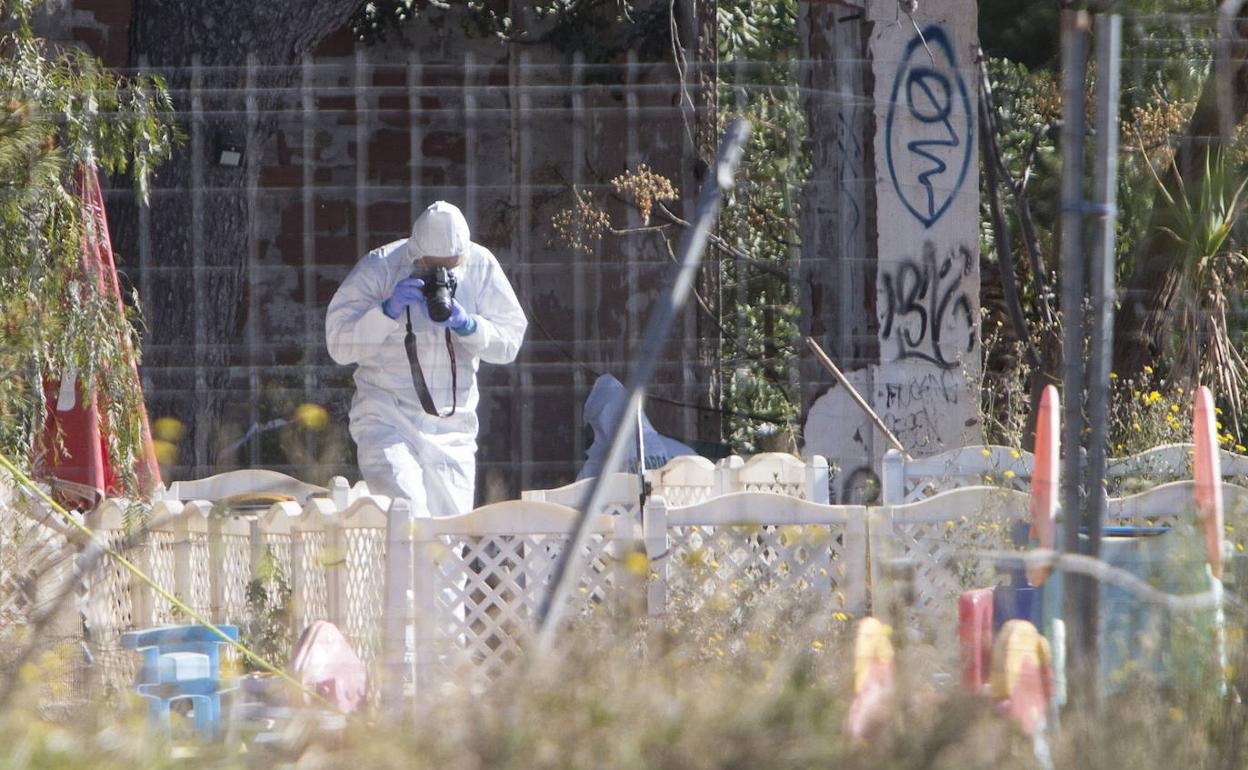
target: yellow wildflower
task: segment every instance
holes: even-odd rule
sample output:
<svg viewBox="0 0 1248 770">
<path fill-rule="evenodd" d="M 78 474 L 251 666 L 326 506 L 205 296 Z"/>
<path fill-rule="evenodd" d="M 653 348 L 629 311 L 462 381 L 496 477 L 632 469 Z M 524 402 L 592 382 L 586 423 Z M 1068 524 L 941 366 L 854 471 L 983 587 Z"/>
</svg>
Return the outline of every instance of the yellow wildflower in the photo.
<svg viewBox="0 0 1248 770">
<path fill-rule="evenodd" d="M 1003 474 L 1005 478 L 1010 479 L 1015 478 L 1015 472 L 1007 469 Z"/>
<path fill-rule="evenodd" d="M 987 448 L 983 448 L 982 450 L 981 448 L 981 455 L 985 456 L 989 456 L 991 455 L 991 451 Z"/>
<path fill-rule="evenodd" d="M 627 554 L 625 561 L 625 565 L 629 572 L 639 575 L 645 575 L 648 570 L 649 565 L 647 557 L 644 554 L 637 551 L 632 551 Z"/>
<path fill-rule="evenodd" d="M 816 650 L 821 650 L 824 646 L 821 641 L 817 640 L 813 640 L 811 644 L 812 648 Z"/>
</svg>

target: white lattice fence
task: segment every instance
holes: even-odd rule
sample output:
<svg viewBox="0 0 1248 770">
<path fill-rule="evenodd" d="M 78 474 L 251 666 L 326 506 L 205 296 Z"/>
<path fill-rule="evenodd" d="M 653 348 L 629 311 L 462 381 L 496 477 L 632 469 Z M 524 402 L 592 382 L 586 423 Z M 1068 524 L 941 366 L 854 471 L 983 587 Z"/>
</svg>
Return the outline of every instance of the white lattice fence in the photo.
<svg viewBox="0 0 1248 770">
<path fill-rule="evenodd" d="M 745 459 L 733 455 L 716 463 L 696 455 L 677 456 L 659 468 L 647 470 L 645 474 L 652 496 L 664 498 L 670 506 L 692 505 L 725 494 L 744 491 L 770 492 L 824 503 L 828 502 L 829 468 L 824 457 L 816 456 L 807 462 L 786 453 L 764 453 Z M 623 514 L 639 519 L 639 489 L 636 475 L 620 473 L 608 480 L 607 502 L 604 513 Z M 522 493 L 522 499 L 557 503 L 579 510 L 587 503 L 595 479 L 590 478 L 551 490 L 530 490 Z"/>
<path fill-rule="evenodd" d="M 480 508 L 468 514 L 440 519 L 418 519 L 413 524 L 415 619 L 415 661 L 418 692 L 444 685 L 472 686 L 500 673 L 518 654 L 530 634 L 537 609 L 551 587 L 554 568 L 567 543 L 577 515 L 573 509 L 551 503 L 530 500 L 505 502 Z M 610 602 L 613 586 L 612 547 L 617 531 L 631 531 L 626 517 L 602 515 L 590 522 L 591 534 L 585 551 L 577 557 L 582 560 L 581 582 L 571 599 L 581 613 L 598 611 Z"/>
<path fill-rule="evenodd" d="M 819 455 L 807 462 L 786 453 L 764 453 L 752 456 L 747 461 L 733 456 L 720 464 L 725 477 L 722 486 L 724 492 L 766 492 L 793 497 L 819 503 L 827 503 L 829 498 L 827 461 Z"/>
<path fill-rule="evenodd" d="M 883 616 L 892 604 L 894 587 L 887 578 L 886 565 L 897 560 L 906 560 L 913 566 L 913 604 L 911 622 L 921 629 L 938 650 L 956 650 L 957 604 L 961 592 L 1003 583 L 1007 576 L 999 574 L 992 562 L 975 556 L 979 552 L 1022 548 L 1014 542 L 1025 534 L 1029 519 L 1028 495 L 1019 491 L 990 487 L 961 487 L 915 503 L 871 508 L 870 525 L 872 611 Z"/>
<path fill-rule="evenodd" d="M 996 486 L 1025 492 L 1029 490 L 1034 460 L 1032 453 L 1001 446 L 966 446 L 925 458 L 907 459 L 894 448 L 885 453 L 882 464 L 882 502 L 887 505 L 898 505 L 917 502 L 954 489 L 975 486 Z"/>
<path fill-rule="evenodd" d="M 116 560 L 102 557 L 88 578 L 89 592 L 84 608 L 88 643 L 94 656 L 93 677 L 107 690 L 121 688 L 133 680 L 137 669 L 134 656 L 120 647 L 120 635 L 136 626 L 136 605 L 142 611 L 143 599 L 137 593 L 130 575 Z M 109 547 L 138 562 L 145 561 L 139 547 L 130 548 L 127 517 L 132 504 L 124 500 L 107 500 L 88 515 L 85 522 Z"/>
<path fill-rule="evenodd" d="M 0 600 L 0 647 L 0 670 L 8 669 L 12 655 L 17 654 L 28 640 L 24 633 L 36 616 L 51 610 L 64 589 L 76 590 L 75 556 L 78 552 L 77 540 L 63 523 L 39 501 L 16 493 L 6 472 L 0 471 Z M 69 600 L 37 640 L 37 656 L 53 656 L 58 665 L 45 671 L 39 682 L 42 704 L 51 707 L 81 703 L 86 691 L 87 659 L 82 646 L 82 626 L 77 602 Z"/>
<path fill-rule="evenodd" d="M 1194 444 L 1180 443 L 1156 447 L 1134 455 L 1111 459 L 1107 462 L 1106 477 L 1111 495 L 1127 496 L 1155 486 L 1176 481 L 1189 480 L 1193 478 L 1192 468 L 1195 454 Z M 1219 451 L 1222 477 L 1225 481 L 1248 486 L 1248 457 L 1224 449 Z"/>
<path fill-rule="evenodd" d="M 366 663 L 373 665 L 380 657 L 383 614 L 386 609 L 385 584 L 387 513 L 373 498 L 362 498 L 353 503 L 348 509 L 333 516 L 328 532 L 327 577 L 329 619 L 340 628 Z"/>
<path fill-rule="evenodd" d="M 124 500 L 105 500 L 87 519 L 109 544 L 127 546 L 124 554 L 152 578 L 156 584 L 214 622 L 243 625 L 248 618 L 247 589 L 254 578 L 264 575 L 271 607 L 280 602 L 279 577 L 288 584 L 293 637 L 314 620 L 327 619 L 342 628 L 360 655 L 372 665 L 379 657 L 384 608 L 385 534 L 389 498 L 369 498 L 365 486 L 347 487 L 344 480 L 329 496 L 309 499 L 307 503 L 281 502 L 264 509 L 203 501 L 181 502 L 167 492 L 151 506 L 137 511 Z M 85 612 L 93 645 L 97 650 L 98 672 L 110 686 L 124 686 L 134 679 L 134 656 L 116 648 L 121 632 L 188 620 L 168 602 L 113 561 L 104 558 L 91 579 Z M 146 531 L 127 538 L 127 525 L 146 522 Z M 351 503 L 342 511 L 331 498 Z M 292 491 L 303 488 L 289 479 Z"/>
<path fill-rule="evenodd" d="M 821 610 L 857 613 L 866 608 L 866 509 L 860 506 L 832 506 L 805 501 L 796 497 L 762 492 L 739 492 L 689 506 L 669 508 L 663 498 L 653 498 L 647 506 L 644 527 L 645 546 L 652 570 L 647 599 L 650 614 L 659 614 L 674 606 L 696 612 L 708 605 L 740 615 L 750 610 L 750 603 L 779 598 L 778 592 L 793 600 L 815 597 Z"/>
<path fill-rule="evenodd" d="M 640 489 L 638 477 L 633 474 L 617 473 L 608 478 L 606 482 L 607 486 L 603 513 L 611 515 L 622 515 L 634 520 L 639 520 Z M 586 506 L 596 480 L 595 478 L 588 478 L 560 487 L 547 490 L 528 490 L 521 493 L 521 501 L 546 502 L 571 508 L 575 510 L 581 510 Z"/>
<path fill-rule="evenodd" d="M 726 478 L 723 469 L 727 466 L 722 463 L 718 466 L 707 459 L 699 456 L 677 456 L 658 469 L 648 470 L 646 474 L 647 480 L 651 486 L 651 494 L 666 499 L 670 505 L 689 505 L 709 499 L 726 491 L 723 486 Z"/>
</svg>

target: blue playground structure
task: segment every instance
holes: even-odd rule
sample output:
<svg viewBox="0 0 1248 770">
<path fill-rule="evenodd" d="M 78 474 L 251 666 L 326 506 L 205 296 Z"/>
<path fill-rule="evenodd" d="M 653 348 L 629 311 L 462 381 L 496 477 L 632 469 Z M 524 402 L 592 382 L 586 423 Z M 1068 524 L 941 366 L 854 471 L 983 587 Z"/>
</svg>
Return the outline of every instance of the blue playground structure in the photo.
<svg viewBox="0 0 1248 770">
<path fill-rule="evenodd" d="M 227 643 L 216 633 L 204 625 L 185 625 L 160 627 L 122 634 L 121 647 L 142 652 L 144 660 L 135 689 L 148 703 L 150 718 L 167 732 L 171 731 L 170 707 L 175 701 L 189 700 L 192 705 L 195 731 L 204 739 L 213 740 L 221 735 L 221 695 L 237 687 L 233 680 L 222 680 L 220 676 L 220 648 Z M 220 631 L 234 641 L 239 640 L 237 626 L 219 626 Z"/>
</svg>

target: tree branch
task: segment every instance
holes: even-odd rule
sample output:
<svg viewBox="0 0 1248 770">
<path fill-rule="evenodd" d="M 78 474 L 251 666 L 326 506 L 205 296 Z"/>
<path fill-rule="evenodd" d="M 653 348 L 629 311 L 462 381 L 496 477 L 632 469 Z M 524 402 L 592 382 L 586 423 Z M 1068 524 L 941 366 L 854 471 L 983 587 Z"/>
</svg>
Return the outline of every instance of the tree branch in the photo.
<svg viewBox="0 0 1248 770">
<path fill-rule="evenodd" d="M 983 126 L 980 144 L 983 155 L 992 224 L 1000 265 L 1003 294 L 1008 315 L 1017 338 L 1024 343 L 1028 362 L 1038 371 L 1041 367 L 1040 358 L 1027 326 L 1014 272 L 1015 266 L 1010 240 L 1010 233 L 1001 206 L 997 163 L 1000 153 L 995 141 L 995 129 L 991 112 L 987 70 L 981 50 L 980 55 L 980 76 L 981 88 L 980 113 Z"/>
</svg>

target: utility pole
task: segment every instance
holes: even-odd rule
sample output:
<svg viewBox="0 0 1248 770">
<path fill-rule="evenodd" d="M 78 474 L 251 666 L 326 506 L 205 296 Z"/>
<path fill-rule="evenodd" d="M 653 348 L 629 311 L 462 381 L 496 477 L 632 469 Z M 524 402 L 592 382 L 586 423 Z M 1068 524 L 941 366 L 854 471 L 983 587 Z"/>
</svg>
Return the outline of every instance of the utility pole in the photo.
<svg viewBox="0 0 1248 770">
<path fill-rule="evenodd" d="M 1079 553 L 1086 490 L 1079 448 L 1083 446 L 1085 365 L 1083 354 L 1085 277 L 1084 262 L 1084 197 L 1085 83 L 1091 16 L 1085 11 L 1064 10 L 1061 17 L 1062 33 L 1063 118 L 1060 136 L 1062 159 L 1061 196 L 1061 304 L 1063 331 L 1063 447 L 1061 494 L 1065 552 Z M 1062 575 L 1068 650 L 1068 678 L 1074 702 L 1086 702 L 1087 685 L 1095 679 L 1095 657 L 1086 653 L 1096 645 L 1090 629 L 1085 623 L 1087 606 L 1096 585 L 1084 576 L 1068 573 Z"/>
</svg>

